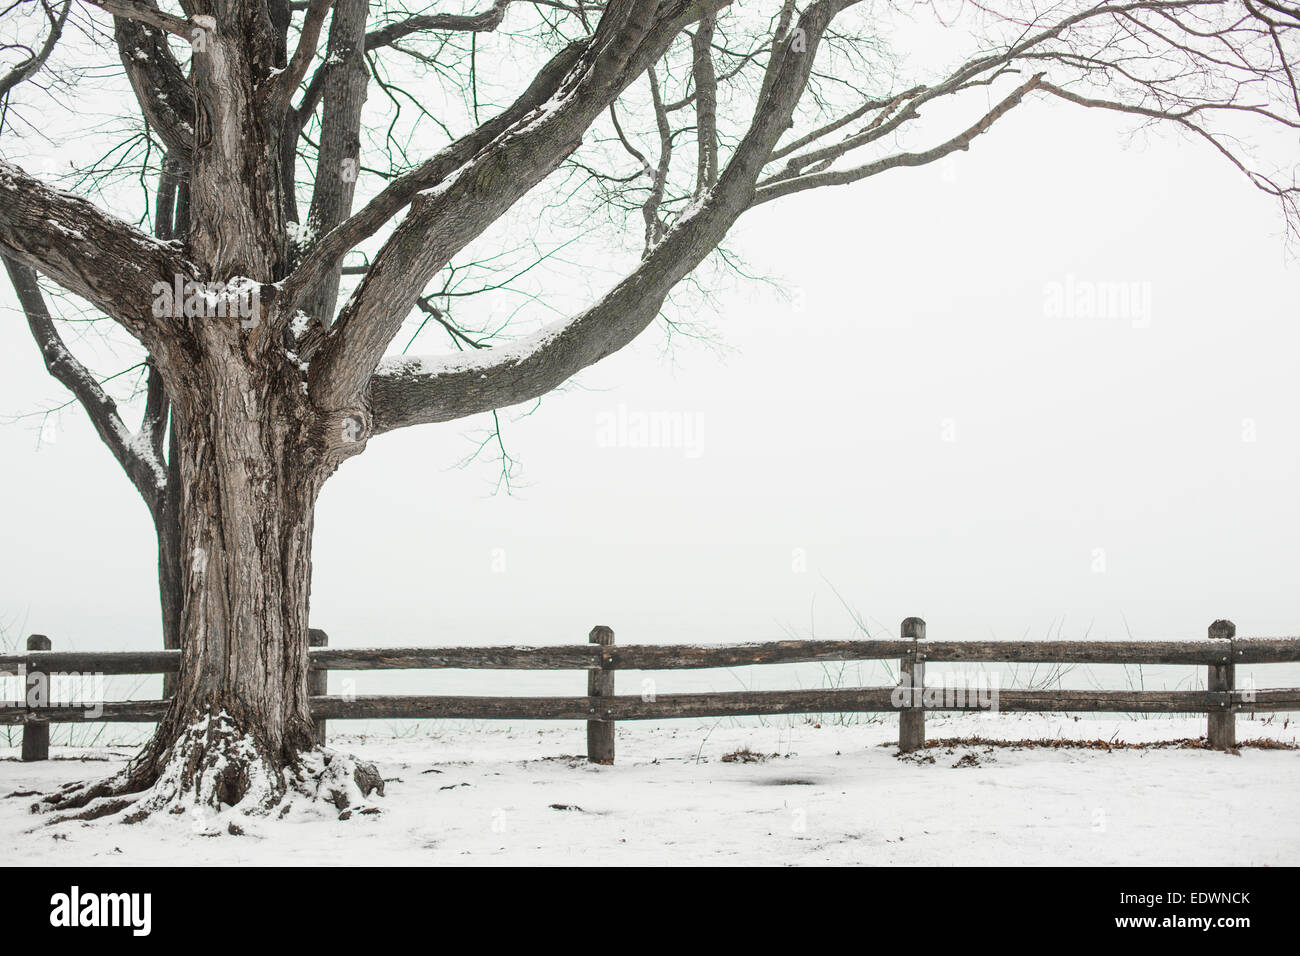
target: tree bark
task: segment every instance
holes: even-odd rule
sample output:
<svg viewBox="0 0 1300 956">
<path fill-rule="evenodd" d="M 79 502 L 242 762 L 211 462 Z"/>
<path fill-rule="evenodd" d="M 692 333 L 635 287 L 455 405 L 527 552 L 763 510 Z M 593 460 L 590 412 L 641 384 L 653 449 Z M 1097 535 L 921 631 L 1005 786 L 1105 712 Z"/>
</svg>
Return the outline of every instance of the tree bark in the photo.
<svg viewBox="0 0 1300 956">
<path fill-rule="evenodd" d="M 101 816 L 131 807 L 127 820 L 160 810 L 193 805 L 217 810 L 238 805 L 244 812 L 270 809 L 294 788 L 320 796 L 320 775 L 335 774 L 325 796 L 340 808 L 366 793 L 367 773 L 341 772 L 346 763 L 330 757 L 334 769 L 304 766 L 302 755 L 314 748 L 307 681 L 308 627 L 314 506 L 324 480 L 350 451 L 346 424 L 333 441 L 301 389 L 300 370 L 290 361 L 259 361 L 244 355 L 240 340 L 247 335 L 237 318 L 213 319 L 197 327 L 205 342 L 192 380 L 171 384 L 173 436 L 171 461 L 181 492 L 175 503 L 179 519 L 172 540 L 159 525 L 160 576 L 166 577 L 172 556 L 179 573 L 177 635 L 182 652 L 170 708 L 151 742 L 120 776 L 95 786 L 70 789 L 47 802 L 56 809 L 84 809 L 84 816 Z M 165 617 L 167 610 L 168 588 L 162 584 Z"/>
<path fill-rule="evenodd" d="M 367 98 L 369 78 L 364 55 L 368 0 L 338 0 L 333 11 L 327 47 L 320 140 L 314 188 L 308 219 L 308 231 L 311 236 L 324 236 L 351 214 L 361 154 L 360 131 L 363 105 Z M 340 260 L 304 301 L 300 308 L 324 329 L 332 323 L 336 309 L 342 265 Z"/>
<path fill-rule="evenodd" d="M 240 803 L 255 784 L 253 769 L 259 762 L 271 777 L 257 796 L 262 802 L 283 795 L 283 785 L 275 778 L 312 744 L 306 677 L 311 535 L 319 477 L 302 465 L 302 418 L 267 384 L 253 382 L 249 369 L 227 369 L 225 379 L 215 379 L 210 413 L 187 414 L 179 425 L 179 470 L 185 498 L 179 529 L 183 605 L 180 618 L 182 657 L 171 712 L 159 728 L 148 769 L 161 775 L 178 760 L 184 761 L 184 781 L 200 789 L 200 797 L 226 804 Z M 223 766 L 216 780 L 205 777 L 204 762 Z M 229 760 L 232 745 L 248 752 L 247 760 Z M 205 717 L 212 721 L 205 733 L 195 733 Z M 217 724 L 221 714 L 230 718 L 226 730 Z M 247 409 L 261 410 L 245 418 Z"/>
<path fill-rule="evenodd" d="M 181 617 L 183 604 L 181 565 L 180 512 L 180 479 L 176 432 L 173 424 L 169 429 L 169 446 L 166 490 L 161 510 L 154 516 L 158 561 L 158 581 L 163 632 L 163 644 L 165 649 L 177 649 L 181 647 Z M 167 673 L 163 680 L 163 696 L 168 699 L 175 694 L 175 674 Z"/>
<path fill-rule="evenodd" d="M 131 807 L 127 819 L 177 806 L 270 808 L 294 788 L 319 796 L 323 781 L 332 780 L 324 795 L 338 807 L 378 785 L 372 772 L 344 772 L 346 760 L 302 761 L 314 747 L 307 681 L 308 625 L 313 511 L 321 485 L 343 459 L 364 449 L 361 409 L 324 414 L 309 401 L 296 357 L 282 347 L 289 318 L 277 307 L 275 285 L 288 268 L 280 138 L 285 96 L 266 78 L 282 75 L 286 60 L 282 37 L 233 16 L 209 23 L 195 49 L 196 135 L 187 170 L 178 176 L 174 234 L 185 239 L 190 267 L 207 279 L 207 294 L 192 298 L 179 268 L 173 277 L 186 296 L 140 321 L 167 325 L 166 347 L 154 356 L 170 410 L 170 451 L 157 528 L 165 643 L 182 649 L 179 670 L 169 685 L 173 702 L 151 741 L 120 775 L 97 785 L 67 789 L 46 803 L 94 818 Z"/>
<path fill-rule="evenodd" d="M 282 278 L 287 266 L 287 239 L 279 140 L 285 106 L 274 93 L 277 86 L 267 78 L 284 74 L 285 58 L 284 42 L 250 0 L 231 0 L 229 16 L 196 18 L 202 33 L 194 48 L 192 76 L 196 92 L 196 128 L 190 184 L 191 226 L 188 238 L 189 252 L 207 279 L 222 281 L 241 276 L 268 283 Z"/>
</svg>

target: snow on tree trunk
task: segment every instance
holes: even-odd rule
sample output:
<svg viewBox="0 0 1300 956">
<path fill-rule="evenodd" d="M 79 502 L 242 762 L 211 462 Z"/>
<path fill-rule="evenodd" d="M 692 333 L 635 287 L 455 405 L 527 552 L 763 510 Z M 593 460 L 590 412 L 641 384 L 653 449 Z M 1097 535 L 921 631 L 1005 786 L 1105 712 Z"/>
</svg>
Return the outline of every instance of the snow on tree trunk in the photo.
<svg viewBox="0 0 1300 956">
<path fill-rule="evenodd" d="M 277 799 L 274 775 L 312 744 L 307 689 L 308 608 L 313 507 L 320 482 L 303 447 L 302 420 L 269 382 L 258 381 L 257 371 L 232 361 L 226 370 L 213 368 L 212 394 L 184 411 L 181 432 L 183 607 L 180 626 L 182 656 L 172 709 L 157 736 L 170 747 L 155 758 L 163 761 L 178 743 L 193 767 L 188 771 L 208 802 L 239 803 L 262 770 L 271 790 L 257 795 L 259 800 Z M 220 779 L 201 780 L 208 749 L 215 742 L 218 761 L 224 749 L 235 746 L 241 758 L 227 762 Z M 208 716 L 227 715 L 236 737 L 210 726 L 197 741 L 185 735 Z M 282 383 L 297 392 L 297 379 Z"/>
<path fill-rule="evenodd" d="M 253 319 L 228 302 L 225 315 L 195 322 L 204 346 L 190 381 L 169 384 L 176 414 L 180 482 L 181 660 L 171 707 L 151 742 L 119 777 L 100 785 L 65 792 L 48 801 L 51 808 L 84 808 L 91 817 L 127 810 L 126 820 L 163 809 L 267 811 L 292 790 L 323 800 L 342 810 L 382 786 L 371 770 L 332 753 L 314 753 L 307 681 L 308 625 L 314 503 L 324 480 L 349 449 L 357 425 L 348 419 L 327 430 L 301 389 L 300 372 L 289 356 L 249 358 L 245 352 Z"/>
</svg>

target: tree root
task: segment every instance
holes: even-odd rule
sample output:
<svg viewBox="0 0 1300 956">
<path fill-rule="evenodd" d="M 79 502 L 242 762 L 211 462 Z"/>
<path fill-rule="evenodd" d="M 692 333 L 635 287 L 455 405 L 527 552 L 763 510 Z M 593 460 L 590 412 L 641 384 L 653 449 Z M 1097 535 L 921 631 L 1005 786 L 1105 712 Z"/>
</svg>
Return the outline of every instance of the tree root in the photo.
<svg viewBox="0 0 1300 956">
<path fill-rule="evenodd" d="M 42 796 L 31 808 L 32 812 L 53 814 L 46 824 L 114 818 L 124 823 L 136 823 L 158 814 L 187 815 L 195 832 L 205 835 L 244 834 L 245 830 L 234 818 L 265 817 L 275 812 L 281 818 L 300 805 L 319 811 L 331 806 L 340 819 L 380 812 L 365 801 L 373 793 L 384 795 L 383 781 L 375 767 L 333 750 L 317 749 L 298 754 L 292 762 L 279 761 L 251 736 L 239 732 L 228 714 L 202 717 L 186 728 L 177 740 L 159 754 L 151 743 L 116 775 L 96 782 L 70 784 L 53 793 Z"/>
</svg>

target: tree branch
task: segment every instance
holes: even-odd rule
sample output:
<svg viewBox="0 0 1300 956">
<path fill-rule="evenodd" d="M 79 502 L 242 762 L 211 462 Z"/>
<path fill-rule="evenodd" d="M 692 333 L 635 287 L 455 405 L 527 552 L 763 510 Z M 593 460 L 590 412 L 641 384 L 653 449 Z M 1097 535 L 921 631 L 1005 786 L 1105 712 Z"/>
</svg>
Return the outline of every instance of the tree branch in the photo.
<svg viewBox="0 0 1300 956">
<path fill-rule="evenodd" d="M 717 119 L 717 79 L 711 55 L 714 32 L 714 13 L 707 9 L 701 17 L 699 25 L 692 39 L 692 70 L 696 93 L 697 133 L 698 151 L 696 196 L 715 186 L 718 168 Z"/>
<path fill-rule="evenodd" d="M 325 18 L 334 4 L 334 0 L 310 0 L 301 29 L 297 47 L 286 69 L 276 77 L 277 90 L 271 98 L 273 111 L 283 112 L 306 74 L 307 70 L 315 56 Z"/>
<path fill-rule="evenodd" d="M 491 32 L 499 26 L 512 0 L 495 0 L 490 8 L 475 14 L 438 14 L 414 16 L 386 25 L 366 34 L 365 47 L 367 52 L 390 45 L 414 33 L 426 31 L 467 32 Z"/>
<path fill-rule="evenodd" d="M 81 197 L 51 189 L 12 164 L 0 161 L 0 249 L 20 262 L 42 272 L 69 291 L 84 298 L 125 327 L 152 351 L 168 329 L 169 320 L 153 314 L 153 283 L 173 284 L 176 277 L 193 278 L 194 268 L 182 258 L 176 248 L 106 214 Z"/>
<path fill-rule="evenodd" d="M 1102 109 L 1173 122 L 1208 142 L 1259 189 L 1281 201 L 1290 219 L 1300 218 L 1300 185 L 1282 186 L 1270 178 L 1250 168 L 1220 139 L 1189 118 L 1191 111 L 1183 113 L 1161 110 L 1102 99 L 1086 97 L 1049 83 L 1042 83 L 1042 89 L 1056 97 L 1087 108 Z"/>
<path fill-rule="evenodd" d="M 437 186 L 511 126 L 546 102 L 555 94 L 560 82 L 587 49 L 588 39 L 572 42 L 543 67 L 523 94 L 505 111 L 449 145 L 431 158 L 393 181 L 357 212 L 323 237 L 306 253 L 299 265 L 284 283 L 286 300 L 296 307 L 303 297 L 337 266 L 352 249 L 374 234 L 415 199 L 420 192 Z"/>
<path fill-rule="evenodd" d="M 336 227 L 351 213 L 360 164 L 360 129 L 363 105 L 367 96 L 368 76 L 363 50 L 368 0 L 338 0 L 332 16 L 327 48 L 331 67 L 324 84 L 324 101 L 315 181 L 308 218 L 309 235 L 326 235 Z M 302 303 L 302 310 L 315 320 L 315 331 L 320 337 L 333 320 L 341 274 L 341 262 L 326 275 Z M 306 362 L 311 354 L 299 348 L 299 358 Z"/>
<path fill-rule="evenodd" d="M 769 78 L 750 125 L 714 188 L 663 237 L 636 269 L 584 313 L 500 348 L 434 358 L 386 357 L 369 384 L 375 434 L 411 425 L 452 420 L 525 402 L 543 395 L 582 369 L 626 346 L 654 320 L 670 290 L 717 246 L 733 223 L 749 205 L 758 175 L 786 127 L 807 83 L 816 50 L 832 18 L 857 0 L 815 0 L 800 17 L 797 34 L 802 49 L 791 51 L 792 34 L 784 36 L 774 50 Z"/>
<path fill-rule="evenodd" d="M 48 310 L 33 269 L 5 254 L 4 265 L 26 316 L 31 333 L 42 354 L 48 373 L 69 390 L 85 410 L 95 430 L 155 515 L 161 506 L 166 487 L 166 473 L 161 463 L 160 446 L 163 430 L 158 422 L 166 417 L 165 402 L 160 411 L 153 386 L 156 372 L 150 374 L 150 394 L 143 426 L 139 435 L 132 435 L 121 420 L 116 405 L 85 366 L 72 355 L 59 335 Z"/>
<path fill-rule="evenodd" d="M 87 0 L 92 4 L 118 17 L 144 23 L 188 41 L 192 39 L 193 26 L 190 20 L 160 11 L 152 0 Z"/>
<path fill-rule="evenodd" d="M 926 165 L 954 152 L 968 149 L 974 139 L 985 132 L 1000 118 L 1020 103 L 1028 92 L 1042 85 L 1044 73 L 1039 73 L 1018 87 L 973 125 L 958 135 L 930 149 L 921 152 L 896 154 L 858 167 L 845 170 L 817 172 L 775 182 L 757 189 L 752 204 L 754 206 L 797 192 L 821 186 L 846 184 L 861 180 L 893 168 Z"/>
<path fill-rule="evenodd" d="M 145 119 L 161 138 L 169 153 L 174 153 L 178 160 L 193 149 L 195 119 L 193 86 L 173 54 L 167 40 L 166 32 L 149 24 L 118 16 L 114 22 L 114 33 L 120 59 Z M 140 0 L 142 4 L 153 0 Z"/>
<path fill-rule="evenodd" d="M 42 6 L 50 23 L 50 29 L 40 49 L 32 54 L 28 59 L 17 64 L 0 79 L 0 102 L 6 97 L 13 88 L 35 75 L 47 62 L 63 31 L 71 5 L 71 0 L 65 0 L 57 17 L 46 3 L 42 0 Z"/>
<path fill-rule="evenodd" d="M 659 11 L 657 0 L 627 0 L 609 4 L 594 34 L 589 51 L 562 84 L 557 96 L 538 114 L 527 116 L 461 169 L 444 187 L 418 197 L 375 259 L 374 265 L 342 312 L 309 371 L 311 400 L 324 410 L 351 407 L 362 394 L 377 363 L 431 277 L 577 148 L 585 131 L 631 81 L 657 60 L 683 27 L 699 15 L 700 9 L 686 0 L 675 0 Z"/>
</svg>

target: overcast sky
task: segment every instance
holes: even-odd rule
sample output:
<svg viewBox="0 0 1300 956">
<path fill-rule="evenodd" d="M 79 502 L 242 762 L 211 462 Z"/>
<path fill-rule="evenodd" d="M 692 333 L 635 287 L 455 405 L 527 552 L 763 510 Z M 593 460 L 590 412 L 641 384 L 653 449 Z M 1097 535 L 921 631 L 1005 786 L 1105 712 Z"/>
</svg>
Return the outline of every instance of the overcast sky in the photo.
<svg viewBox="0 0 1300 956">
<path fill-rule="evenodd" d="M 908 614 L 926 618 L 930 637 L 1200 637 L 1214 618 L 1232 617 L 1242 634 L 1300 633 L 1300 270 L 1285 252 L 1278 209 L 1212 151 L 1167 135 L 1127 136 L 1124 121 L 1045 103 L 1018 109 L 956 160 L 768 205 L 744 217 L 732 241 L 756 270 L 781 279 L 788 301 L 757 285 L 726 290 L 710 319 L 723 349 L 677 340 L 669 353 L 660 328 L 583 374 L 529 417 L 505 416 L 507 448 L 524 465 L 512 495 L 495 494 L 491 459 L 458 468 L 481 422 L 421 427 L 380 437 L 329 480 L 318 508 L 311 618 L 338 645 L 582 642 L 595 623 L 612 625 L 620 643 L 777 639 L 793 631 L 845 638 L 854 632 L 836 591 L 877 634 L 891 633 Z M 0 615 L 11 636 L 43 631 L 59 649 L 156 647 L 159 637 L 152 528 L 145 508 L 75 407 L 60 414 L 53 441 L 38 442 L 37 418 L 0 425 L 0 499 L 8 503 L 0 559 Z M 0 286 L 0 414 L 16 416 L 66 400 L 45 373 L 7 282 Z M 642 423 L 675 423 L 670 448 L 638 447 Z"/>
</svg>

